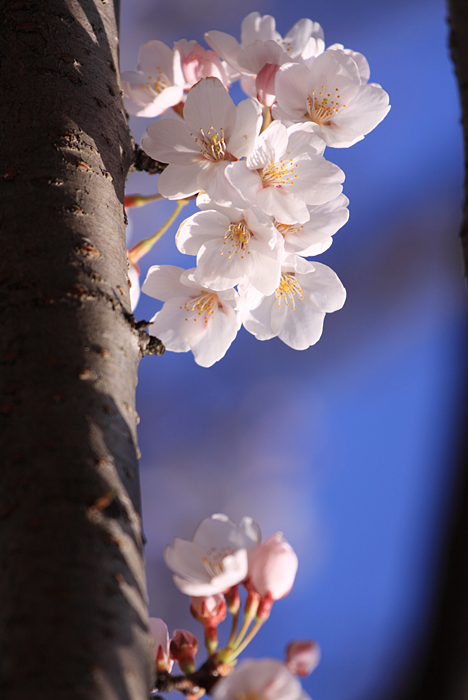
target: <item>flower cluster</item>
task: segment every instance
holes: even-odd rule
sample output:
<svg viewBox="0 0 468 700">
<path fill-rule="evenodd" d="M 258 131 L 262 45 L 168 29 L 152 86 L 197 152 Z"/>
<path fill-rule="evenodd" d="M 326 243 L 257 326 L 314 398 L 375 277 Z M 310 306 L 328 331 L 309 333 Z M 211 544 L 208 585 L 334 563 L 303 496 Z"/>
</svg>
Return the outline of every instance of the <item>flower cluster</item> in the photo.
<svg viewBox="0 0 468 700">
<path fill-rule="evenodd" d="M 321 335 L 325 314 L 341 309 L 347 295 L 339 279 L 329 267 L 306 259 L 321 253 L 332 244 L 332 236 L 348 221 L 348 200 L 342 192 L 343 171 L 324 157 L 325 147 L 346 148 L 358 142 L 382 120 L 389 110 L 388 95 L 379 85 L 369 83 L 369 66 L 363 55 L 337 44 L 325 48 L 321 25 L 306 18 L 296 23 L 284 38 L 276 30 L 274 17 L 253 12 L 242 23 L 241 42 L 224 32 L 210 31 L 204 36 L 211 49 L 207 51 L 194 42 L 178 41 L 172 50 L 157 40 L 142 46 L 138 72 L 123 74 L 127 108 L 134 114 L 156 116 L 171 108 L 173 118 L 163 118 L 149 126 L 141 145 L 149 156 L 167 165 L 158 182 L 159 193 L 168 199 L 181 200 L 197 196 L 198 211 L 181 223 L 175 242 L 181 253 L 196 256 L 196 267 L 186 270 L 172 266 L 152 266 L 142 290 L 165 303 L 152 322 L 150 333 L 160 338 L 168 350 L 179 352 L 192 351 L 197 363 L 207 367 L 222 358 L 242 325 L 260 341 L 277 337 L 294 349 L 303 350 L 317 342 Z M 236 106 L 228 92 L 230 83 L 239 78 L 248 97 Z"/>
<path fill-rule="evenodd" d="M 203 625 L 205 644 L 208 654 L 208 660 L 197 670 L 195 660 L 199 645 L 197 638 L 187 630 L 175 630 L 171 641 L 166 624 L 160 618 L 150 618 L 150 630 L 153 641 L 157 692 L 179 689 L 195 700 L 207 690 L 217 700 L 235 700 L 241 697 L 254 697 L 269 700 L 282 700 L 286 696 L 294 700 L 307 699 L 296 676 L 305 676 L 312 672 L 320 661 L 320 648 L 312 640 L 300 640 L 290 643 L 286 650 L 284 663 L 271 659 L 247 660 L 236 667 L 238 657 L 269 617 L 273 603 L 288 594 L 294 583 L 298 562 L 297 556 L 291 546 L 278 531 L 262 542 L 259 524 L 247 516 L 237 525 L 224 514 L 215 514 L 200 523 L 191 542 L 176 538 L 171 546 L 166 548 L 165 561 L 174 574 L 174 582 L 181 592 L 191 596 L 190 610 L 194 618 Z M 219 649 L 217 627 L 226 619 L 228 610 L 232 617 L 231 634 L 225 647 Z M 183 677 L 171 676 L 174 661 L 178 661 Z M 242 597 L 239 588 L 241 583 L 245 588 L 243 620 L 241 616 Z"/>
</svg>

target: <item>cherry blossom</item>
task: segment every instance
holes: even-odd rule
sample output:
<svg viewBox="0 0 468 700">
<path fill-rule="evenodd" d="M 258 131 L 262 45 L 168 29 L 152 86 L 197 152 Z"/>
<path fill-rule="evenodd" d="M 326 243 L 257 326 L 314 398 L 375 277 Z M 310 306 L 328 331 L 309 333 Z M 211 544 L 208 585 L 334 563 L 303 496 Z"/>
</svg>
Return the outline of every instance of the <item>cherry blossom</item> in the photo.
<svg viewBox="0 0 468 700">
<path fill-rule="evenodd" d="M 229 34 L 215 30 L 205 33 L 205 40 L 228 64 L 242 76 L 241 81 L 243 90 L 252 97 L 258 97 L 263 104 L 271 105 L 275 99 L 271 89 L 265 90 L 268 77 L 277 70 L 278 66 L 290 61 L 301 61 L 324 50 L 323 32 L 319 24 L 308 19 L 301 19 L 292 27 L 284 38 L 276 31 L 274 18 L 269 15 L 262 16 L 257 12 L 252 12 L 242 21 L 241 36 L 241 44 Z"/>
<path fill-rule="evenodd" d="M 290 643 L 286 650 L 286 665 L 289 671 L 294 674 L 302 677 L 310 675 L 319 664 L 321 656 L 321 651 L 319 646 L 314 640 L 297 640 Z"/>
<path fill-rule="evenodd" d="M 281 280 L 280 284 L 273 294 L 264 298 L 252 286 L 239 285 L 243 307 L 243 324 L 247 330 L 260 340 L 267 340 L 276 336 L 286 344 L 297 350 L 304 350 L 318 341 L 322 333 L 325 314 L 339 309 L 343 306 L 346 296 L 345 290 L 337 276 L 331 269 L 320 263 L 312 263 L 297 256 L 286 256 L 283 262 Z"/>
<path fill-rule="evenodd" d="M 274 659 L 247 659 L 240 663 L 228 677 L 220 679 L 210 692 L 214 700 L 238 700 L 242 698 L 253 700 L 310 700 L 308 695 L 304 692 L 300 683 L 295 676 L 291 674 L 285 665 Z"/>
<path fill-rule="evenodd" d="M 204 190 L 219 202 L 231 204 L 234 195 L 224 175 L 228 163 L 249 155 L 254 147 L 255 140 L 259 132 L 262 118 L 260 105 L 254 100 L 248 99 L 241 102 L 236 106 L 218 78 L 207 78 L 202 80 L 190 90 L 184 109 L 184 121 L 166 119 L 150 124 L 142 141 L 142 148 L 152 157 L 168 165 L 159 178 L 158 187 L 161 194 L 170 199 L 185 198 Z"/>
<path fill-rule="evenodd" d="M 212 77 L 218 78 L 227 89 L 231 82 L 226 65 L 222 62 L 217 54 L 211 50 L 207 50 L 202 47 L 194 40 L 188 41 L 183 39 L 174 43 L 174 53 L 178 54 L 185 83 L 184 84 L 185 89 L 191 88 L 203 78 Z"/>
<path fill-rule="evenodd" d="M 176 586 L 185 594 L 196 597 L 217 595 L 245 579 L 248 571 L 248 563 L 247 550 L 256 547 L 260 539 L 260 530 L 258 524 L 250 518 L 246 517 L 236 526 L 225 514 L 215 514 L 200 523 L 191 542 L 175 538 L 172 546 L 165 549 L 165 560 L 167 565 L 174 573 L 173 579 Z"/>
<path fill-rule="evenodd" d="M 178 662 L 181 669 L 185 674 L 195 672 L 195 665 L 194 658 L 198 650 L 199 644 L 197 639 L 193 634 L 186 630 L 175 630 L 170 645 L 170 652 L 172 659 Z"/>
<path fill-rule="evenodd" d="M 181 268 L 169 265 L 151 267 L 141 289 L 148 295 L 165 302 L 162 308 L 153 318 L 148 333 L 159 338 L 168 350 L 175 352 L 184 352 L 192 350 L 196 363 L 204 367 L 209 367 L 223 357 L 236 335 L 241 325 L 240 315 L 238 307 L 239 295 L 234 289 L 215 291 L 202 285 L 193 278 L 194 268 L 185 271 Z"/>
<path fill-rule="evenodd" d="M 289 593 L 293 585 L 298 565 L 298 559 L 293 549 L 279 531 L 269 537 L 260 545 L 249 553 L 249 574 L 250 584 L 258 594 L 263 597 L 267 596 L 272 600 L 279 600 Z"/>
<path fill-rule="evenodd" d="M 304 223 L 285 224 L 276 221 L 275 226 L 282 235 L 284 240 L 284 248 L 286 253 L 295 253 L 305 257 L 318 255 L 328 249 L 332 243 L 332 237 L 347 221 L 349 217 L 348 206 L 349 200 L 344 193 L 324 204 L 308 207 L 310 219 Z"/>
<path fill-rule="evenodd" d="M 210 200 L 211 209 L 197 212 L 182 223 L 176 237 L 176 244 L 181 252 L 197 256 L 197 267 L 193 278 L 213 290 L 225 290 L 240 282 L 244 277 L 257 289 L 264 294 L 271 294 L 279 284 L 281 253 L 284 247 L 283 239 L 269 218 L 258 209 L 248 208 L 243 210 L 233 207 L 222 207 Z"/>
<path fill-rule="evenodd" d="M 343 171 L 337 166 L 325 160 L 321 153 L 323 149 L 323 142 L 312 133 L 313 129 L 311 125 L 285 127 L 280 121 L 274 121 L 258 138 L 253 150 L 245 162 L 233 163 L 226 169 L 226 176 L 244 199 L 255 204 L 265 213 L 286 224 L 302 223 L 308 221 L 310 217 L 307 205 L 319 205 L 336 198 L 342 191 L 342 183 L 345 178 Z"/>
<path fill-rule="evenodd" d="M 162 619 L 150 617 L 149 620 L 149 627 L 154 647 L 154 654 L 156 670 L 160 672 L 165 671 L 170 672 L 173 665 L 173 662 L 170 657 L 170 646 L 168 628 Z"/>
<path fill-rule="evenodd" d="M 275 119 L 280 119 L 287 123 L 308 122 L 314 124 L 314 132 L 329 146 L 340 148 L 348 147 L 360 140 L 380 123 L 390 109 L 388 94 L 377 85 L 363 83 L 361 77 L 365 69 L 361 62 L 360 68 L 350 54 L 339 49 L 327 50 L 313 60 L 310 67 L 293 63 L 283 64 L 276 74 L 275 87 L 277 102 L 272 109 Z"/>
<path fill-rule="evenodd" d="M 122 73 L 122 88 L 124 92 L 124 101 L 125 107 L 130 114 L 145 117 L 154 117 L 160 115 L 168 108 L 176 105 L 182 100 L 185 81 L 182 70 L 180 55 L 172 50 L 161 41 L 153 40 L 142 45 L 140 53 L 137 71 L 127 71 Z"/>
<path fill-rule="evenodd" d="M 195 619 L 205 624 L 216 626 L 226 618 L 227 612 L 226 602 L 224 596 L 220 594 L 206 597 L 191 597 L 191 601 L 190 610 Z"/>
</svg>

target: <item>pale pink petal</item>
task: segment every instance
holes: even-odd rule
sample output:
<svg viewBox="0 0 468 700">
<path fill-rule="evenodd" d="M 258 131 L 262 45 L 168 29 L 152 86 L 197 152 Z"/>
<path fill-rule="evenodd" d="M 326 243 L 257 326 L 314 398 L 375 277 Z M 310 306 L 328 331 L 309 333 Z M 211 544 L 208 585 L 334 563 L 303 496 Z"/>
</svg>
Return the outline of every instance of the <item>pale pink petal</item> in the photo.
<svg viewBox="0 0 468 700">
<path fill-rule="evenodd" d="M 306 66 L 300 64 L 288 63 L 280 67 L 276 76 L 275 85 L 275 91 L 279 106 L 294 120 L 300 120 L 307 117 L 307 108 L 308 86 L 310 71 Z"/>
<path fill-rule="evenodd" d="M 183 285 L 180 281 L 181 274 L 183 270 L 180 267 L 169 265 L 156 266 L 150 268 L 141 289 L 145 294 L 162 301 L 166 301 L 171 298 L 177 296 L 182 296 L 187 295 L 187 287 Z"/>
<path fill-rule="evenodd" d="M 238 316 L 231 306 L 225 306 L 217 310 L 215 319 L 206 324 L 204 333 L 195 339 L 197 340 L 192 343 L 192 350 L 196 363 L 204 367 L 208 367 L 212 365 L 223 357 L 236 336 L 240 326 Z"/>
<path fill-rule="evenodd" d="M 262 16 L 257 12 L 252 12 L 244 18 L 241 27 L 241 40 L 242 46 L 246 47 L 250 44 L 257 40 L 264 42 L 271 39 L 277 41 L 281 41 L 281 36 L 275 29 L 276 23 L 274 17 L 269 15 Z"/>
<path fill-rule="evenodd" d="M 186 198 L 198 193 L 201 189 L 198 180 L 201 170 L 201 166 L 196 164 L 191 166 L 175 165 L 168 165 L 158 178 L 158 187 L 160 194 L 169 199 L 181 199 Z"/>
<path fill-rule="evenodd" d="M 228 34 L 217 30 L 212 30 L 205 33 L 204 38 L 210 47 L 229 64 L 240 72 L 240 67 L 237 62 L 237 58 L 242 48 L 238 41 L 235 38 Z"/>
<path fill-rule="evenodd" d="M 236 108 L 236 124 L 229 139 L 228 146 L 229 152 L 238 159 L 247 156 L 251 153 L 260 130 L 262 122 L 262 111 L 260 105 L 255 100 L 247 99 L 240 102 Z"/>
<path fill-rule="evenodd" d="M 191 255 L 196 255 L 203 244 L 214 238 L 222 237 L 226 232 L 231 222 L 226 215 L 214 210 L 208 210 L 206 211 L 198 212 L 182 222 L 176 235 L 176 244 L 180 252 Z"/>
<path fill-rule="evenodd" d="M 347 108 L 341 112 L 334 120 L 337 126 L 351 127 L 361 134 L 366 135 L 380 123 L 389 111 L 389 96 L 383 89 L 372 85 L 363 85 Z"/>
<path fill-rule="evenodd" d="M 299 222 L 306 222 L 309 218 L 309 213 L 306 204 L 301 196 L 302 192 L 297 196 L 291 193 L 284 188 L 271 186 L 273 187 L 266 187 L 257 193 L 257 204 L 263 211 L 278 220 L 287 224 Z"/>
<path fill-rule="evenodd" d="M 140 51 L 138 69 L 156 81 L 161 73 L 173 83 L 173 50 L 161 41 L 157 40 L 152 40 L 142 45 Z"/>
<path fill-rule="evenodd" d="M 162 119 L 149 125 L 145 135 L 142 140 L 142 147 L 148 155 L 163 163 L 167 163 L 187 166 L 202 161 L 202 156 L 199 148 L 192 137 L 183 121 L 168 119 Z"/>
<path fill-rule="evenodd" d="M 288 133 L 286 128 L 280 121 L 273 121 L 267 129 L 260 135 L 254 148 L 247 160 L 247 168 L 255 170 L 265 167 L 271 162 L 275 162 L 281 158 L 285 152 L 288 144 Z"/>
<path fill-rule="evenodd" d="M 184 109 L 184 117 L 188 130 L 197 137 L 202 130 L 205 135 L 215 133 L 228 140 L 235 125 L 236 119 L 236 110 L 233 102 L 222 83 L 216 78 L 205 78 L 192 87 L 188 95 Z"/>
<path fill-rule="evenodd" d="M 275 600 L 282 598 L 290 591 L 293 585 L 298 565 L 297 556 L 291 546 L 284 538 L 281 533 L 275 533 L 268 538 L 261 545 L 251 552 L 249 559 L 249 575 L 252 586 L 263 597 L 269 595 Z"/>
<path fill-rule="evenodd" d="M 335 272 L 329 267 L 314 261 L 313 266 L 313 270 L 309 275 L 297 274 L 297 278 L 299 283 L 303 289 L 304 297 L 313 302 L 321 311 L 332 312 L 341 309 L 346 299 L 346 292 L 341 282 Z"/>
</svg>

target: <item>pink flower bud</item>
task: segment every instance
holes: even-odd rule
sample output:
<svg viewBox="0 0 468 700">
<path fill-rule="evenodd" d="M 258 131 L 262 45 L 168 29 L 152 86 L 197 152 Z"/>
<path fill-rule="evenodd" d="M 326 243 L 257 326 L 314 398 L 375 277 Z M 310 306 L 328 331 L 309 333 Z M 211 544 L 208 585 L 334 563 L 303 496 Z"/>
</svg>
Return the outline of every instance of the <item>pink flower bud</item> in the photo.
<svg viewBox="0 0 468 700">
<path fill-rule="evenodd" d="M 153 640 L 154 648 L 155 667 L 158 672 L 168 672 L 172 669 L 173 663 L 170 657 L 169 646 L 169 639 L 168 628 L 162 619 L 149 617 L 149 628 Z"/>
<path fill-rule="evenodd" d="M 262 68 L 257 75 L 256 80 L 257 99 L 258 99 L 260 103 L 268 107 L 272 106 L 276 100 L 275 93 L 275 76 L 279 69 L 279 65 L 266 63 Z"/>
<path fill-rule="evenodd" d="M 286 665 L 289 671 L 295 675 L 303 677 L 309 675 L 318 666 L 321 656 L 320 646 L 314 641 L 310 640 L 298 640 L 290 643 L 286 650 Z"/>
<path fill-rule="evenodd" d="M 204 624 L 215 627 L 226 618 L 227 612 L 227 607 L 223 594 L 216 594 L 216 595 L 205 597 L 191 597 L 191 611 L 196 620 Z"/>
<path fill-rule="evenodd" d="M 198 650 L 199 643 L 195 636 L 186 630 L 175 630 L 173 634 L 173 638 L 170 643 L 170 653 L 172 658 L 179 663 L 181 670 L 185 673 L 192 673 L 195 669 L 194 658 Z"/>
<path fill-rule="evenodd" d="M 283 537 L 281 532 L 272 535 L 254 550 L 249 553 L 249 572 L 251 586 L 263 597 L 269 595 L 273 601 L 278 600 L 288 594 L 293 585 L 298 565 L 297 555 L 287 541 Z"/>
</svg>

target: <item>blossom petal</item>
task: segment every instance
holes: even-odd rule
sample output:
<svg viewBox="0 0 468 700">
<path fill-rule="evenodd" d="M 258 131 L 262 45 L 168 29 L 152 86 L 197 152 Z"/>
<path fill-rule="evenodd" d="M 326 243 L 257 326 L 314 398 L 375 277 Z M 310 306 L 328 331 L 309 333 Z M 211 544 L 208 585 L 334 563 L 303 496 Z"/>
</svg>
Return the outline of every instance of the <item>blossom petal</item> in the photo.
<svg viewBox="0 0 468 700">
<path fill-rule="evenodd" d="M 257 101 L 250 98 L 240 102 L 236 108 L 236 124 L 229 141 L 229 152 L 238 159 L 250 154 L 255 145 L 255 141 L 259 133 L 262 121 L 262 111 L 260 106 Z"/>
<path fill-rule="evenodd" d="M 200 150 L 191 136 L 184 122 L 173 119 L 163 119 L 149 125 L 146 134 L 142 140 L 142 147 L 145 152 L 153 158 L 163 163 L 168 163 L 178 165 L 189 165 L 202 161 L 202 156 Z"/>
<path fill-rule="evenodd" d="M 182 270 L 179 266 L 165 265 L 160 266 L 156 265 L 151 267 L 148 272 L 145 280 L 141 288 L 144 293 L 152 297 L 162 301 L 166 301 L 172 297 L 186 295 L 187 293 L 187 287 L 182 284 L 180 280 Z"/>
<path fill-rule="evenodd" d="M 160 194 L 169 199 L 179 199 L 186 198 L 198 193 L 201 189 L 198 180 L 201 170 L 200 165 L 196 164 L 190 166 L 176 165 L 168 165 L 165 169 L 159 176 L 158 183 L 158 187 Z"/>
<path fill-rule="evenodd" d="M 188 95 L 184 109 L 184 117 L 187 127 L 192 134 L 198 136 L 202 129 L 204 134 L 213 133 L 218 133 L 228 139 L 236 123 L 236 111 L 234 103 L 220 80 L 211 76 L 202 80 L 192 87 Z"/>
</svg>

